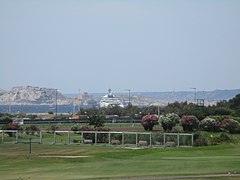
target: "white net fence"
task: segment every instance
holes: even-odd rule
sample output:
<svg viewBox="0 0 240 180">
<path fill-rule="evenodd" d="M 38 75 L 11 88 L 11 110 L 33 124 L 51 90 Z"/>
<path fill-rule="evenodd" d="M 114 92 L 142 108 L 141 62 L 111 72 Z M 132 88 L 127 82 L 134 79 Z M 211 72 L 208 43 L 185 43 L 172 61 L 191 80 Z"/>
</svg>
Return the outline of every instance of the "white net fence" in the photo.
<svg viewBox="0 0 240 180">
<path fill-rule="evenodd" d="M 54 144 L 83 144 L 100 145 L 131 146 L 164 147 L 179 147 L 183 146 L 185 147 L 189 147 L 193 146 L 193 134 L 170 133 L 144 132 L 112 132 L 90 131 L 46 131 L 30 132 L 7 130 L 0 131 L 1 139 L 1 143 L 25 143 L 29 142 L 30 137 L 31 141 L 35 143 Z"/>
</svg>

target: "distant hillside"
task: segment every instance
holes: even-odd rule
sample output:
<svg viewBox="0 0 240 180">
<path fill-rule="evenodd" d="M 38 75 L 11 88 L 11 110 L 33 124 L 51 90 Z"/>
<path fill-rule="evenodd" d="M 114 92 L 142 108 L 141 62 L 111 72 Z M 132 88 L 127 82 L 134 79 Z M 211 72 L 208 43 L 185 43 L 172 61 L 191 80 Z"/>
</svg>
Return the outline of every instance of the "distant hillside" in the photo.
<svg viewBox="0 0 240 180">
<path fill-rule="evenodd" d="M 148 97 L 160 100 L 171 101 L 193 101 L 194 99 L 194 92 L 192 91 L 179 91 L 173 92 L 175 91 L 169 92 L 171 91 L 167 92 L 131 92 L 131 96 L 142 97 Z M 231 99 L 237 95 L 238 94 L 240 94 L 240 89 L 236 89 L 232 90 L 224 90 L 204 91 L 197 91 L 196 94 L 196 98 L 199 99 L 205 99 L 210 101 L 214 101 L 227 100 Z M 107 93 L 93 93 L 90 95 L 94 98 L 100 98 L 106 94 Z M 118 96 L 128 96 L 128 95 L 127 91 L 126 93 L 114 93 Z M 79 95 L 77 94 L 66 94 L 67 97 L 76 97 Z"/>
<path fill-rule="evenodd" d="M 7 91 L 4 90 L 0 88 L 0 96 L 6 93 Z"/>
<path fill-rule="evenodd" d="M 27 105 L 34 104 L 55 104 L 56 102 L 56 90 L 54 89 L 49 88 L 45 88 L 26 86 L 21 86 L 19 87 L 14 87 L 8 92 L 6 92 L 0 96 L 0 104 L 9 104 L 7 103 L 16 104 L 23 104 Z M 70 103 L 68 98 L 67 98 L 63 95 L 61 93 L 57 92 L 57 103 L 60 104 L 68 104 Z"/>
<path fill-rule="evenodd" d="M 145 106 L 154 105 L 158 104 L 163 106 L 168 104 L 168 102 L 180 101 L 180 102 L 184 101 L 193 102 L 195 94 L 194 91 L 179 91 L 173 92 L 175 91 L 171 92 L 131 92 L 131 100 L 134 105 L 141 105 Z M 202 91 L 197 91 L 196 94 L 196 99 L 205 99 L 205 104 L 208 105 L 212 105 L 216 103 L 217 101 L 226 100 L 232 99 L 234 97 L 238 94 L 240 94 L 240 89 L 235 89 L 237 90 L 226 90 Z M 123 100 L 127 102 L 128 100 L 128 94 L 127 92 L 125 93 L 114 93 Z M 95 99 L 99 99 L 107 93 L 92 93 L 91 96 Z M 66 94 L 67 97 L 76 97 L 79 95 L 77 94 Z"/>
<path fill-rule="evenodd" d="M 44 88 L 28 86 L 22 86 L 13 88 L 8 92 L 0 89 L 0 105 L 5 105 L 9 104 L 16 105 L 33 105 L 56 104 L 56 90 L 52 88 Z M 168 102 L 180 101 L 184 101 L 193 102 L 195 96 L 194 91 L 178 91 L 174 92 L 131 92 L 131 100 L 132 104 L 142 106 L 159 105 L 163 106 L 168 104 Z M 206 105 L 212 104 L 216 103 L 216 101 L 233 99 L 237 94 L 240 94 L 240 89 L 236 89 L 234 90 L 224 90 L 204 91 L 206 92 L 200 91 L 196 91 L 196 99 L 205 99 Z M 64 95 L 57 91 L 57 100 L 58 105 L 66 105 L 73 104 L 73 97 L 78 97 L 80 94 L 68 94 Z M 93 93 L 88 95 L 88 97 L 82 97 L 81 103 L 84 105 L 90 105 L 94 100 L 94 104 L 96 104 L 100 101 L 101 97 L 107 93 Z M 113 93 L 116 95 L 124 102 L 128 102 L 128 92 L 124 93 Z"/>
<path fill-rule="evenodd" d="M 153 98 L 168 101 L 193 101 L 195 95 L 193 91 L 179 91 L 173 92 L 175 91 L 171 92 L 139 92 L 133 93 L 133 95 L 140 96 L 150 97 Z M 237 95 L 238 94 L 240 94 L 240 89 L 236 89 L 234 90 L 223 90 L 205 91 L 197 91 L 196 94 L 196 99 L 204 99 L 210 101 L 216 101 L 227 100 L 231 99 Z"/>
</svg>

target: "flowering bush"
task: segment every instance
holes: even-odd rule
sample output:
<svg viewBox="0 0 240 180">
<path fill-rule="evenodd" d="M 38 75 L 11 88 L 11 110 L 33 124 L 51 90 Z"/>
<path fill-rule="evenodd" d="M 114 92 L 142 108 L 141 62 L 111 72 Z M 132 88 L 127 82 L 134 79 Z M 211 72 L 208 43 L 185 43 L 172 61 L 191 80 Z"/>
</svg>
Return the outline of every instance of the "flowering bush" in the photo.
<svg viewBox="0 0 240 180">
<path fill-rule="evenodd" d="M 175 125 L 179 123 L 180 118 L 177 114 L 173 113 L 169 113 L 165 115 L 161 115 L 158 122 L 159 122 L 159 124 L 163 127 L 165 131 L 168 130 L 172 130 L 172 129 Z"/>
<path fill-rule="evenodd" d="M 145 130 L 148 131 L 148 130 L 152 131 L 154 126 L 154 125 L 158 124 L 158 116 L 156 115 L 146 115 L 142 117 L 141 123 Z"/>
<path fill-rule="evenodd" d="M 227 131 L 231 133 L 236 133 L 240 132 L 240 124 L 239 122 L 232 119 L 224 119 L 221 123 L 221 128 L 222 128 Z"/>
<path fill-rule="evenodd" d="M 7 125 L 3 126 L 3 128 L 1 129 L 6 130 L 19 130 L 20 128 L 21 127 L 17 124 L 15 123 L 8 123 Z"/>
<path fill-rule="evenodd" d="M 200 124 L 200 129 L 202 130 L 214 132 L 220 131 L 220 123 L 216 120 L 212 118 L 208 117 L 207 117 L 201 121 Z"/>
<path fill-rule="evenodd" d="M 182 126 L 185 132 L 186 131 L 193 131 L 193 130 L 198 128 L 199 122 L 199 120 L 195 117 L 197 116 L 189 115 L 186 115 L 182 116 L 182 117 L 180 121 Z"/>
</svg>

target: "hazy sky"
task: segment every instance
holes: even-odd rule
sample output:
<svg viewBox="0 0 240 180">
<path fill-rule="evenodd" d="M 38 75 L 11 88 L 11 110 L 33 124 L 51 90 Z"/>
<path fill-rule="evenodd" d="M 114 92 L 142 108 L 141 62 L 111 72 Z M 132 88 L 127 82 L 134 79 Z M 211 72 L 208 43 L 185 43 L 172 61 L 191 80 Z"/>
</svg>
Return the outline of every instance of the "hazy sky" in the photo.
<svg viewBox="0 0 240 180">
<path fill-rule="evenodd" d="M 124 88 L 133 91 L 155 91 L 190 90 L 189 87 L 194 87 L 198 90 L 230 89 L 240 88 L 240 0 L 234 0 L 0 0 L 0 88 L 9 90 L 14 86 L 34 86 L 56 88 L 63 93 L 78 92 L 79 87 L 82 91 L 95 92 L 106 92 L 109 87 L 115 92 L 124 92 Z"/>
</svg>

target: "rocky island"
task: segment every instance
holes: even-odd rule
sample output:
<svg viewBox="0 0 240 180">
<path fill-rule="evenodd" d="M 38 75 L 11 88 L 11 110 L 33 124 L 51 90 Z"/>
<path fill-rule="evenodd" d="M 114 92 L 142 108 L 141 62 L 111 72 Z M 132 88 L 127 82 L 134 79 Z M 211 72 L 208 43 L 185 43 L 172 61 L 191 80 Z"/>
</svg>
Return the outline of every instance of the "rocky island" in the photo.
<svg viewBox="0 0 240 180">
<path fill-rule="evenodd" d="M 55 104 L 57 99 L 57 104 L 62 105 L 71 103 L 70 99 L 66 97 L 55 89 L 51 88 L 44 88 L 28 86 L 20 86 L 18 87 L 14 87 L 9 91 L 8 92 L 3 90 L 1 90 L 0 99 L 0 104 L 7 104 L 11 103 L 13 105 L 17 105 L 21 104 L 22 105 L 40 105 L 47 104 L 45 105 L 51 104 Z"/>
</svg>

